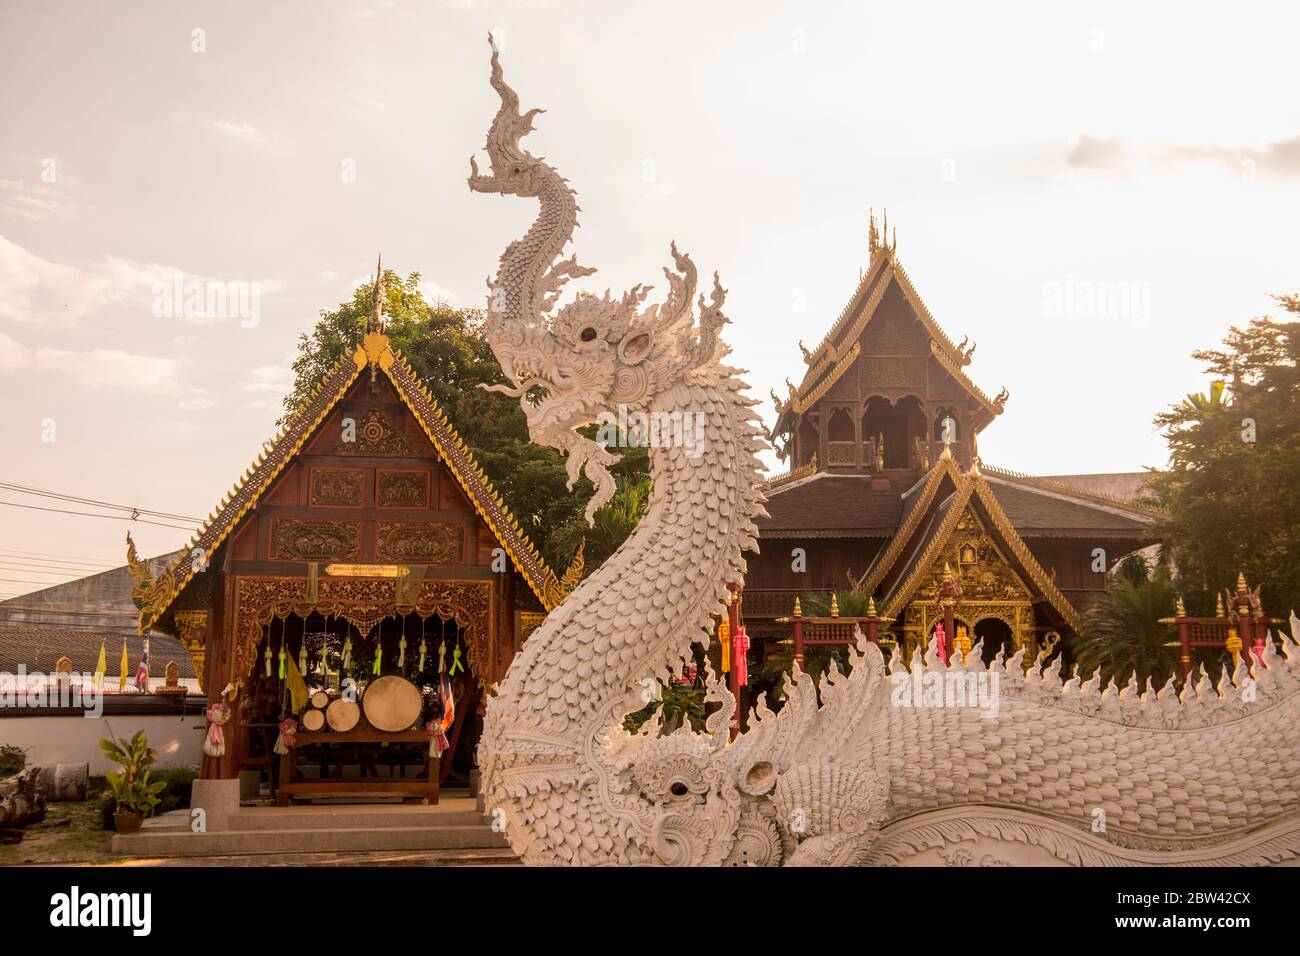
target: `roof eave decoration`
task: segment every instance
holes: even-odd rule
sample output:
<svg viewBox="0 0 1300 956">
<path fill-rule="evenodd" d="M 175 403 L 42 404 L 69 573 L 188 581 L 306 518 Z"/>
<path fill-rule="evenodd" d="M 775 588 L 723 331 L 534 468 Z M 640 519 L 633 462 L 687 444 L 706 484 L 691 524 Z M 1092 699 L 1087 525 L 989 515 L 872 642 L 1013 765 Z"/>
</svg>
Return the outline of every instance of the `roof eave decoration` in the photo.
<svg viewBox="0 0 1300 956">
<path fill-rule="evenodd" d="M 977 500 L 997 537 L 1037 591 L 1040 601 L 1046 602 L 1077 633 L 1081 628 L 1079 614 L 1055 585 L 1009 521 L 991 489 L 976 468 L 962 475 L 949 455 L 941 460 L 943 468 L 936 466 L 923 489 L 919 492 L 923 497 L 916 505 L 885 551 L 859 586 L 859 593 L 872 595 L 911 541 L 919 525 L 930 512 L 943 477 L 953 480 L 957 489 L 957 498 L 908 574 L 895 588 L 882 615 L 897 617 L 927 574 L 940 551 L 949 541 L 965 509 Z"/>
<path fill-rule="evenodd" d="M 1006 398 L 1005 390 L 997 399 L 991 399 L 961 370 L 969 363 L 973 347 L 965 349 L 953 342 L 937 322 L 915 288 L 892 247 L 882 246 L 858 284 L 845 307 L 822 341 L 806 356 L 809 366 L 803 383 L 778 410 L 778 418 L 774 430 L 781 430 L 787 415 L 800 416 L 822 398 L 852 364 L 860 350 L 860 337 L 867 324 L 874 315 L 892 280 L 897 281 L 905 298 L 931 338 L 930 351 L 951 376 L 982 405 L 991 418 L 1001 414 Z M 856 308 L 869 288 L 874 290 L 860 309 Z"/>
<path fill-rule="evenodd" d="M 475 508 L 547 611 L 551 610 L 563 596 L 560 581 L 529 541 L 505 503 L 432 395 L 420 384 L 409 364 L 391 345 L 385 332 L 371 326 L 351 355 L 340 359 L 318 384 L 304 405 L 264 447 L 256 460 L 189 541 L 181 556 L 160 575 L 139 618 L 139 633 L 145 633 L 159 621 L 183 589 L 214 554 L 331 413 L 366 368 L 384 372 Z"/>
<path fill-rule="evenodd" d="M 992 417 L 1000 415 L 1004 409 L 1007 394 L 1005 390 L 999 395 L 1000 401 L 988 397 L 965 373 L 960 365 L 952 359 L 950 355 L 940 347 L 936 341 L 932 340 L 930 346 L 931 354 L 940 364 L 971 396 L 975 398 Z"/>
<path fill-rule="evenodd" d="M 962 478 L 949 449 L 946 445 L 944 451 L 930 472 L 918 494 L 920 498 L 912 508 L 903 523 L 892 536 L 887 547 L 872 564 L 858 585 L 857 594 L 870 595 L 878 588 L 890 569 L 896 563 L 929 509 L 946 476 L 959 491 L 962 486 Z"/>
<path fill-rule="evenodd" d="M 1081 632 L 1080 615 L 1055 585 L 1048 574 L 1030 551 L 1019 534 L 1011 524 L 986 481 L 978 473 L 969 479 L 973 482 L 974 492 L 1006 544 L 1011 549 L 1020 565 L 1030 577 L 1042 596 L 1077 634 Z"/>
</svg>

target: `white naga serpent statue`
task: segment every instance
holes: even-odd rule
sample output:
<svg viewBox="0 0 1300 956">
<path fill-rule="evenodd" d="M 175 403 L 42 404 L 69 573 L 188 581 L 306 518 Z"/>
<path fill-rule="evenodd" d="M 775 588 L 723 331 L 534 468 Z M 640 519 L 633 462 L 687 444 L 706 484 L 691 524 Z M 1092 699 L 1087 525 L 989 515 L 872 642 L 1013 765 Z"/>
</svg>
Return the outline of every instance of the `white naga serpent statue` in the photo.
<svg viewBox="0 0 1300 956">
<path fill-rule="evenodd" d="M 746 569 L 743 551 L 756 549 L 756 518 L 764 515 L 757 454 L 766 442 L 738 371 L 723 364 L 724 289 L 716 282 L 693 316 L 697 269 L 673 247 L 666 302 L 646 306 L 647 286 L 617 297 L 582 297 L 556 308 L 565 281 L 594 271 L 560 257 L 576 226 L 575 193 L 555 169 L 519 146 L 538 110 L 522 113 L 493 48 L 490 80 L 502 103 L 487 136 L 490 175 L 472 163 L 471 190 L 537 199 L 541 212 L 526 234 L 506 248 L 488 298 L 485 332 L 512 387 L 496 387 L 521 401 L 533 440 L 566 452 L 571 481 L 584 470 L 597 489 L 587 516 L 613 495 L 609 451 L 575 431 L 621 405 L 631 412 L 704 415 L 704 447 L 652 447 L 653 490 L 648 512 L 624 545 L 566 598 L 524 644 L 487 709 L 479 754 L 486 803 L 503 820 L 510 845 L 527 864 L 812 865 L 917 862 L 1270 863 L 1300 856 L 1300 654 L 1272 645 L 1254 679 L 1242 668 L 1222 693 L 1203 680 L 1179 699 L 1171 690 L 1146 695 L 1059 680 L 1058 665 L 1025 669 L 1019 656 L 996 662 L 1001 704 L 993 718 L 972 707 L 893 707 L 892 681 L 877 647 L 861 642 L 848 677 L 832 669 L 818 695 L 810 677 L 796 670 L 778 714 L 759 705 L 748 732 L 728 742 L 733 700 L 721 681 L 710 680 L 709 700 L 719 703 L 702 732 L 663 733 L 653 718 L 635 735 L 623 730 L 623 718 L 646 704 L 645 687 L 691 660 L 691 644 L 710 641 L 711 619 Z M 911 676 L 956 676 L 931 653 L 910 662 Z M 977 647 L 962 673 L 984 672 Z"/>
</svg>

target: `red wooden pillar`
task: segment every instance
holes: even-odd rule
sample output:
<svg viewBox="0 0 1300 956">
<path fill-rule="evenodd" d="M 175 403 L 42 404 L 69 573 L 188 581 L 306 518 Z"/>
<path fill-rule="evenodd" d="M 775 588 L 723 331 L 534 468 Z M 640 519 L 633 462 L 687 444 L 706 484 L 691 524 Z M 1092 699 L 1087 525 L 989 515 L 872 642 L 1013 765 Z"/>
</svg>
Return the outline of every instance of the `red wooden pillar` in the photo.
<svg viewBox="0 0 1300 956">
<path fill-rule="evenodd" d="M 734 740 L 740 734 L 743 708 L 742 689 L 738 679 L 740 670 L 737 660 L 737 643 L 735 639 L 740 623 L 739 605 L 740 595 L 738 586 L 734 583 L 728 585 L 727 620 L 728 626 L 726 639 L 730 645 L 727 649 L 730 661 L 730 669 L 728 675 L 728 686 L 734 702 L 732 716 L 729 727 L 730 739 Z"/>
<path fill-rule="evenodd" d="M 1191 668 L 1191 623 L 1185 616 L 1177 619 L 1180 650 L 1180 660 L 1184 680 L 1189 676 Z"/>
</svg>

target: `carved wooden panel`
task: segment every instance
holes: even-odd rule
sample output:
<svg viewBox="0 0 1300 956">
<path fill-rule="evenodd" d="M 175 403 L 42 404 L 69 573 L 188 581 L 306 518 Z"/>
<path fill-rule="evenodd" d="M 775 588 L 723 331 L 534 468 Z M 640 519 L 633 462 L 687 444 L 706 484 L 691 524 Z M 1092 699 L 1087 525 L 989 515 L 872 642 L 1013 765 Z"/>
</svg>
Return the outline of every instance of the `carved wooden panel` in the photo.
<svg viewBox="0 0 1300 956">
<path fill-rule="evenodd" d="M 412 450 L 408 441 L 394 425 L 385 412 L 378 408 L 372 408 L 343 416 L 354 420 L 355 425 L 352 429 L 345 424 L 333 452 L 337 455 L 360 456 L 401 456 L 411 454 Z"/>
<path fill-rule="evenodd" d="M 360 522 L 330 521 L 278 518 L 272 521 L 270 556 L 273 560 L 313 561 L 332 559 L 355 560 L 360 558 Z"/>
<path fill-rule="evenodd" d="M 310 480 L 309 503 L 314 506 L 360 506 L 363 502 L 363 473 L 359 470 L 312 469 Z"/>
<path fill-rule="evenodd" d="M 858 453 L 858 444 L 852 441 L 847 442 L 828 442 L 828 465 L 845 464 L 852 465 L 857 463 Z"/>
<path fill-rule="evenodd" d="M 398 563 L 418 563 L 441 564 L 462 563 L 464 550 L 463 526 L 459 524 L 424 522 L 419 523 L 399 522 L 377 522 L 377 560 Z"/>
<path fill-rule="evenodd" d="M 879 387 L 896 387 L 921 388 L 925 382 L 925 357 L 872 357 L 861 360 L 861 382 L 864 388 Z"/>
<path fill-rule="evenodd" d="M 381 471 L 377 475 L 377 502 L 380 507 L 422 508 L 428 507 L 430 495 L 429 473 L 410 471 Z"/>
</svg>

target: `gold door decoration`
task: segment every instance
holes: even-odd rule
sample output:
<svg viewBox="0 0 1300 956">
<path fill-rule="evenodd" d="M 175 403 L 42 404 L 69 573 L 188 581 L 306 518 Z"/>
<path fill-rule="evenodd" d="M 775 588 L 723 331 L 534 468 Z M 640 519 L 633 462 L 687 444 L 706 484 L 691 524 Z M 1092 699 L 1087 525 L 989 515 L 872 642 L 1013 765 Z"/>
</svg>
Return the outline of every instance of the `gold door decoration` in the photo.
<svg viewBox="0 0 1300 956">
<path fill-rule="evenodd" d="M 377 477 L 377 503 L 379 507 L 406 508 L 427 508 L 430 500 L 430 477 L 428 472 L 396 471 L 386 471 L 380 470 Z"/>
<path fill-rule="evenodd" d="M 944 615 L 937 598 L 945 563 L 957 574 L 961 600 L 954 619 L 966 626 L 972 643 L 976 640 L 974 629 L 981 621 L 992 618 L 1002 621 L 1010 630 L 1013 650 L 1026 649 L 1025 661 L 1032 661 L 1036 650 L 1034 637 L 1035 617 L 1030 593 L 987 532 L 979 518 L 967 507 L 946 545 L 939 549 L 926 574 L 925 583 L 919 587 L 904 613 L 905 651 L 909 659 L 919 641 L 927 641 L 931 629 Z"/>
<path fill-rule="evenodd" d="M 312 613 L 345 619 L 365 637 L 384 619 L 411 612 L 427 618 L 437 615 L 464 628 L 468 667 L 478 676 L 490 673 L 487 645 L 491 625 L 490 614 L 492 581 L 422 581 L 413 605 L 397 604 L 397 582 L 393 579 L 321 578 L 317 584 L 317 600 L 307 601 L 305 578 L 256 577 L 242 576 L 237 579 L 234 663 L 234 674 L 248 674 L 258 664 L 257 651 L 264 626 L 295 613 L 302 618 Z"/>
<path fill-rule="evenodd" d="M 377 522 L 376 555 L 379 560 L 398 563 L 448 564 L 460 563 L 463 559 L 463 526 L 459 524 L 443 523 L 433 523 Z"/>
<path fill-rule="evenodd" d="M 345 428 L 333 450 L 334 455 L 377 457 L 392 457 L 412 454 L 410 443 L 395 427 L 387 415 L 379 408 L 371 408 L 364 411 L 351 414 L 345 414 L 343 418 L 351 418 L 355 421 L 354 440 L 348 442 L 349 432 Z"/>
<path fill-rule="evenodd" d="M 206 647 L 208 612 L 203 610 L 175 611 L 174 618 L 177 638 L 190 654 L 201 692 L 206 690 L 205 675 Z"/>
<path fill-rule="evenodd" d="M 276 518 L 272 523 L 270 557 L 274 560 L 311 561 L 334 560 L 357 560 L 360 556 L 360 524 L 356 522 Z"/>
<path fill-rule="evenodd" d="M 362 471 L 356 470 L 314 469 L 311 474 L 309 500 L 312 506 L 358 506 L 362 505 L 363 491 Z"/>
</svg>

